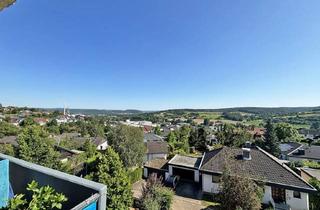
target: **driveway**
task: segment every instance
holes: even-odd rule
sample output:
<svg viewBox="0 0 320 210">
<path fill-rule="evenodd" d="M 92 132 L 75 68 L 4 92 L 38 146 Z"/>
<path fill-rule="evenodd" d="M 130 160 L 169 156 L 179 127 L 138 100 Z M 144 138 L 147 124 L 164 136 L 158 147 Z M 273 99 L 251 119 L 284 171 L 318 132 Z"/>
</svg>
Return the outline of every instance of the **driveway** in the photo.
<svg viewBox="0 0 320 210">
<path fill-rule="evenodd" d="M 190 182 L 180 182 L 176 188 L 175 193 L 173 197 L 172 209 L 175 210 L 197 210 L 210 209 L 206 203 L 201 200 L 202 196 L 201 190 L 199 186 L 194 183 Z M 135 198 L 139 198 L 141 196 L 142 188 L 145 184 L 145 180 L 141 180 L 133 184 L 132 188 L 132 192 L 133 192 Z"/>
</svg>

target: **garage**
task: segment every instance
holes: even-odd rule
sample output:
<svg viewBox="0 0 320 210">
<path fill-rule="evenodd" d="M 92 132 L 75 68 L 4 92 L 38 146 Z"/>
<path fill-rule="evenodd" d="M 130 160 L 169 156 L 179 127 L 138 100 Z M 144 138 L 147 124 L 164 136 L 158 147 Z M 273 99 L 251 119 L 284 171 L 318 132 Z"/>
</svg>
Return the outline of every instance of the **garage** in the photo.
<svg viewBox="0 0 320 210">
<path fill-rule="evenodd" d="M 176 155 L 168 162 L 169 168 L 169 175 L 172 176 L 180 176 L 180 178 L 184 180 L 188 180 L 196 182 L 199 182 L 199 168 L 202 158 L 200 157 L 194 157 L 188 156 Z"/>
<path fill-rule="evenodd" d="M 179 179 L 185 180 L 189 180 L 194 181 L 194 170 L 190 170 L 174 167 L 172 168 L 173 172 L 174 177 L 175 176 L 179 176 L 181 178 Z"/>
</svg>

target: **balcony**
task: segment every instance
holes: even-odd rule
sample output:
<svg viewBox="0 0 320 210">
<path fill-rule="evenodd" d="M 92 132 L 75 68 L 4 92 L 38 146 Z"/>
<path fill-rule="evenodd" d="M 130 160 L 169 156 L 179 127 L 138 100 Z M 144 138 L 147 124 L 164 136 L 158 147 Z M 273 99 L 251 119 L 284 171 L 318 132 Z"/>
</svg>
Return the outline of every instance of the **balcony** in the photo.
<svg viewBox="0 0 320 210">
<path fill-rule="evenodd" d="M 62 193 L 68 198 L 67 202 L 63 203 L 63 210 L 106 210 L 106 196 L 107 188 L 105 185 L 71 175 L 55 170 L 48 168 L 44 167 L 9 156 L 0 154 L 0 161 L 5 159 L 9 160 L 9 180 L 15 194 L 20 194 L 22 193 L 28 196 L 28 192 L 26 190 L 27 184 L 34 180 L 39 183 L 40 186 L 48 185 L 54 188 L 58 192 Z"/>
</svg>

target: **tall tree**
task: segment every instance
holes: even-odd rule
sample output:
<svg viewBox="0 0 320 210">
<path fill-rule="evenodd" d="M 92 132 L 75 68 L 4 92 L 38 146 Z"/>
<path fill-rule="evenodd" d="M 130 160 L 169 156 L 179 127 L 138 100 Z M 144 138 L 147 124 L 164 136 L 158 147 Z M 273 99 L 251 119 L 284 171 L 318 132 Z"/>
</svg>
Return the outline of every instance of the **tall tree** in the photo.
<svg viewBox="0 0 320 210">
<path fill-rule="evenodd" d="M 285 142 L 286 141 L 300 141 L 301 139 L 301 137 L 297 129 L 295 128 L 291 125 L 287 123 L 278 123 L 277 125 L 276 123 L 275 129 L 278 140 L 281 141 Z"/>
<path fill-rule="evenodd" d="M 95 165 L 92 172 L 86 177 L 94 181 L 102 183 L 106 185 L 108 190 L 107 191 L 107 209 L 128 209 L 131 205 L 133 200 L 132 198 L 131 185 L 129 181 L 128 175 L 126 171 L 123 166 L 118 154 L 109 146 L 104 154 L 100 154 L 96 160 L 93 164 Z"/>
<path fill-rule="evenodd" d="M 142 129 L 140 128 L 129 126 L 124 125 L 120 125 L 112 129 L 113 130 L 109 133 L 108 138 L 109 143 L 113 148 L 119 155 L 125 166 L 126 167 L 138 166 L 142 165 L 145 152 L 145 147 L 143 139 L 144 138 Z"/>
<path fill-rule="evenodd" d="M 10 6 L 16 2 L 16 0 L 1 0 L 0 3 L 0 11 L 4 9 L 5 8 Z"/>
<path fill-rule="evenodd" d="M 266 126 L 266 131 L 264 136 L 265 138 L 265 142 L 264 149 L 268 152 L 272 154 L 277 157 L 278 157 L 280 153 L 279 142 L 276 133 L 275 128 L 271 120 L 268 120 Z"/>
<path fill-rule="evenodd" d="M 222 209 L 227 210 L 243 209 L 244 210 L 259 210 L 261 207 L 261 199 L 262 191 L 255 182 L 246 177 L 241 177 L 237 175 L 232 175 L 227 168 L 222 175 L 221 194 L 221 205 Z"/>
<path fill-rule="evenodd" d="M 315 189 L 316 187 L 317 192 L 312 194 L 310 194 L 310 200 L 309 198 L 310 206 L 310 210 L 319 210 L 320 208 L 320 181 L 315 178 L 313 178 L 309 180 L 309 184 L 311 184 Z"/>
<path fill-rule="evenodd" d="M 58 159 L 59 153 L 54 150 L 54 141 L 48 137 L 48 133 L 45 132 L 43 128 L 39 126 L 34 125 L 24 128 L 22 132 L 18 137 L 19 149 L 18 154 L 21 159 L 45 166 L 50 168 L 59 169 L 61 164 Z"/>
</svg>

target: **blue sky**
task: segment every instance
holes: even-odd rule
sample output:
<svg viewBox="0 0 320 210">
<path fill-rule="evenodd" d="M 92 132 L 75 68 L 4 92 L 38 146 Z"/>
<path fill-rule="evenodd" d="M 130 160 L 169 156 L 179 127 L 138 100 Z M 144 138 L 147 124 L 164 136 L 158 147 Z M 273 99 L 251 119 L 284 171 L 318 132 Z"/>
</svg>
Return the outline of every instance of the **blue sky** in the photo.
<svg viewBox="0 0 320 210">
<path fill-rule="evenodd" d="M 18 0 L 16 4 L 0 13 L 0 103 L 7 105 L 46 107 L 61 107 L 65 104 L 70 107 L 79 108 L 123 109 L 130 108 L 148 110 L 154 110 L 172 108 L 207 108 L 249 106 L 315 106 L 320 104 L 320 0 L 301 1 L 283 0 L 258 1 L 254 0 L 200 0 L 125 0 L 110 1 L 102 0 L 83 1 L 75 0 L 30 0 L 26 1 Z"/>
</svg>

